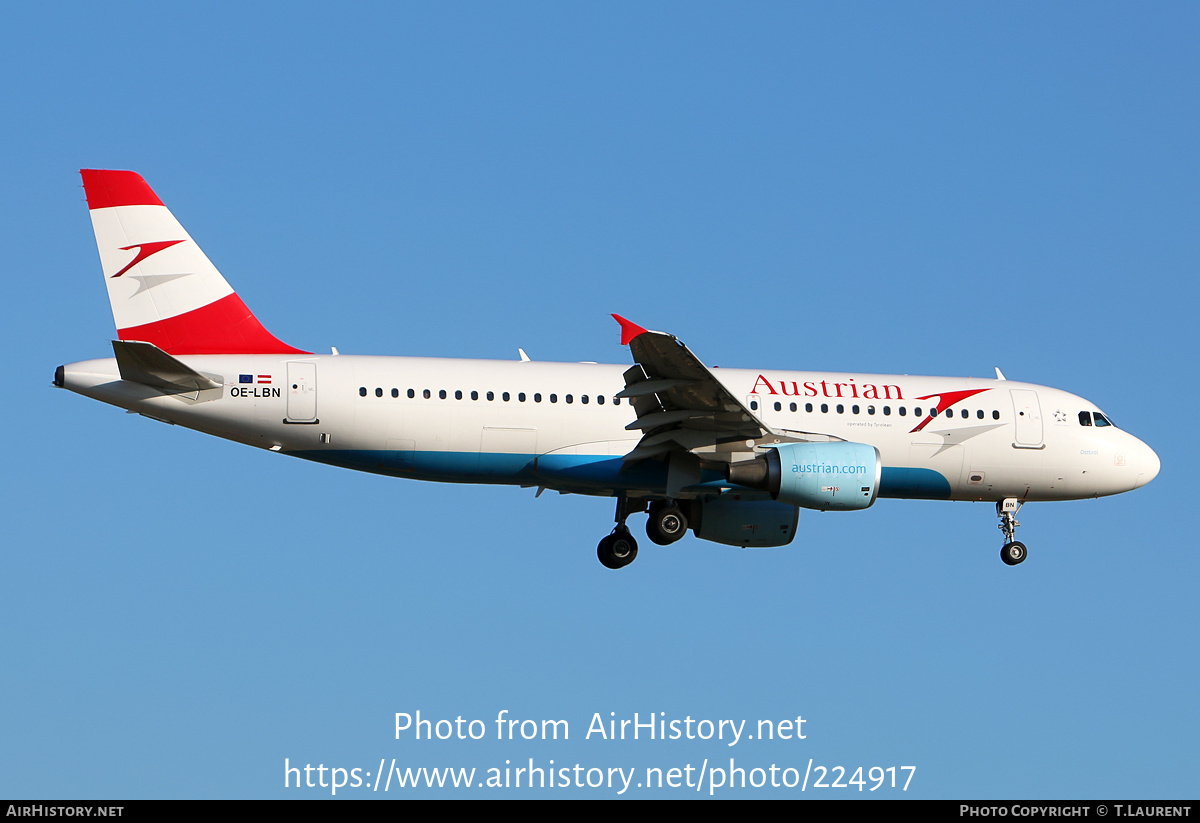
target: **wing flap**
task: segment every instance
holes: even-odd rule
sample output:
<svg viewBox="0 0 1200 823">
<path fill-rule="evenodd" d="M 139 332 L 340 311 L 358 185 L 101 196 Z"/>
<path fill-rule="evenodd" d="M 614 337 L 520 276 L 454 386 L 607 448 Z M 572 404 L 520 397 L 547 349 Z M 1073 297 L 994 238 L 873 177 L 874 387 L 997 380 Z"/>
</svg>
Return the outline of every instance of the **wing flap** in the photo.
<svg viewBox="0 0 1200 823">
<path fill-rule="evenodd" d="M 667 391 L 667 390 L 690 384 L 695 381 L 683 379 L 672 379 L 652 380 L 646 379 L 617 393 L 616 398 L 627 398 L 639 397 L 649 394 Z"/>
</svg>

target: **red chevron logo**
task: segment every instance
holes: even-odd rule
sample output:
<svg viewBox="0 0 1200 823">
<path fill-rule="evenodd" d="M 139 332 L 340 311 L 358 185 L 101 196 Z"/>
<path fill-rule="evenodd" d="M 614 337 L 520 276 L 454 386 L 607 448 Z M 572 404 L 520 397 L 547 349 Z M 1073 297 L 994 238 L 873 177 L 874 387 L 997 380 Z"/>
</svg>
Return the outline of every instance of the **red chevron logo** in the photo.
<svg viewBox="0 0 1200 823">
<path fill-rule="evenodd" d="M 138 252 L 133 260 L 118 272 L 111 277 L 116 278 L 121 276 L 133 267 L 154 254 L 179 243 L 184 242 L 183 240 L 174 240 L 172 241 L 159 241 L 132 245 L 127 247 L 121 247 L 121 250 L 127 250 L 138 249 Z"/>
<path fill-rule="evenodd" d="M 947 392 L 915 398 L 921 400 L 927 400 L 937 397 L 939 402 L 934 410 L 909 433 L 914 433 L 923 429 L 934 417 L 960 401 L 991 389 L 979 389 Z"/>
</svg>

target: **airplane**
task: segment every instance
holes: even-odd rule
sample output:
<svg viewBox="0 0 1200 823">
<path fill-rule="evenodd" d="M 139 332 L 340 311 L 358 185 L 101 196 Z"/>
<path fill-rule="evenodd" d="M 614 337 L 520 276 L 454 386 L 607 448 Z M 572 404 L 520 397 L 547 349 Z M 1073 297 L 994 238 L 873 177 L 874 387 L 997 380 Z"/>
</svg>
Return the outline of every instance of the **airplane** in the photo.
<svg viewBox="0 0 1200 823">
<path fill-rule="evenodd" d="M 1016 540 L 1017 512 L 1027 501 L 1082 499 L 1124 493 L 1155 478 L 1161 465 L 1153 449 L 1118 427 L 1093 403 L 1059 389 L 1007 380 L 997 367 L 994 379 L 710 368 L 672 334 L 648 330 L 614 313 L 633 366 L 532 361 L 523 353 L 511 361 L 315 354 L 287 345 L 266 330 L 141 176 L 130 171 L 84 169 L 81 174 L 118 337 L 111 357 L 58 366 L 54 385 L 147 417 L 286 455 L 387 476 L 442 482 L 498 484 L 616 498 L 615 526 L 596 548 L 605 567 L 619 569 L 634 561 L 639 548 L 626 522 L 631 514 L 647 512 L 647 537 L 666 546 L 692 532 L 699 539 L 740 547 L 779 547 L 795 538 L 800 508 L 839 512 L 866 509 L 879 498 L 993 502 L 1004 538 L 1000 558 L 1012 567 L 1027 559 L 1027 546 Z"/>
</svg>

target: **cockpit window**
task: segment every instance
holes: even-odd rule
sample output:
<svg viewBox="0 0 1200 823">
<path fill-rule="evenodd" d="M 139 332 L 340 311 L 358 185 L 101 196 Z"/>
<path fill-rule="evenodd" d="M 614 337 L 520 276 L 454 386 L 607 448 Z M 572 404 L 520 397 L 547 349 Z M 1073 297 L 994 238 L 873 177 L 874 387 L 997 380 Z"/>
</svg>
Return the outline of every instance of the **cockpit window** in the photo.
<svg viewBox="0 0 1200 823">
<path fill-rule="evenodd" d="M 1097 411 L 1094 415 L 1095 424 L 1097 427 L 1108 426 L 1112 425 L 1104 416 Z"/>
<path fill-rule="evenodd" d="M 1085 426 L 1092 426 L 1092 420 L 1091 413 L 1087 411 L 1081 411 L 1078 416 L 1080 425 Z"/>
</svg>

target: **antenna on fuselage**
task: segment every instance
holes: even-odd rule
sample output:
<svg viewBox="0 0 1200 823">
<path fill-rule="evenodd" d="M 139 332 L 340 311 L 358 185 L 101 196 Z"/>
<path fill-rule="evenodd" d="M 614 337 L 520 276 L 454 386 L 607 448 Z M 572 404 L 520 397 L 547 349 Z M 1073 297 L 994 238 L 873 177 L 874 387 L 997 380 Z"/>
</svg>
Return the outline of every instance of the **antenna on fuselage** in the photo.
<svg viewBox="0 0 1200 823">
<path fill-rule="evenodd" d="M 995 367 L 996 376 L 998 380 L 1006 381 L 1006 378 L 1001 371 L 999 367 Z"/>
</svg>

